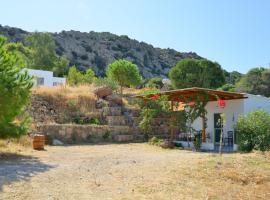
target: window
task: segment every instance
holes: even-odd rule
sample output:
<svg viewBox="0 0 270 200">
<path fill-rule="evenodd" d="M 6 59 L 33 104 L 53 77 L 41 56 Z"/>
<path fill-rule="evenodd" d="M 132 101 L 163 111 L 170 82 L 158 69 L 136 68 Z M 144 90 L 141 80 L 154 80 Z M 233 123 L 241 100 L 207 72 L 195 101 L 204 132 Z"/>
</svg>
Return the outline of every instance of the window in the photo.
<svg viewBox="0 0 270 200">
<path fill-rule="evenodd" d="M 38 77 L 36 78 L 37 84 L 37 86 L 44 85 L 44 77 Z"/>
<path fill-rule="evenodd" d="M 61 84 L 63 83 L 57 82 L 53 82 L 53 86 L 63 85 Z"/>
</svg>

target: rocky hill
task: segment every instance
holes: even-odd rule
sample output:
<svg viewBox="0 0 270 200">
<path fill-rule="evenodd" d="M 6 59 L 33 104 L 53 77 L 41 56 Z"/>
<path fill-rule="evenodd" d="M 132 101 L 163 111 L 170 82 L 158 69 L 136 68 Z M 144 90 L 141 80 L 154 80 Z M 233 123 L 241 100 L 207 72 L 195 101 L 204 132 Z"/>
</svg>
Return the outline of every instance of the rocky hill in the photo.
<svg viewBox="0 0 270 200">
<path fill-rule="evenodd" d="M 70 61 L 71 65 L 76 65 L 81 71 L 91 67 L 97 75 L 102 76 L 105 74 L 105 70 L 107 65 L 117 59 L 127 59 L 138 65 L 142 75 L 146 78 L 157 76 L 166 77 L 171 67 L 175 65 L 176 62 L 184 58 L 202 58 L 193 52 L 186 53 L 182 52 L 178 52 L 172 49 L 166 49 L 156 48 L 149 44 L 132 39 L 127 36 L 119 36 L 106 32 L 102 32 L 100 33 L 91 31 L 90 33 L 76 31 L 70 30 L 72 31 L 63 31 L 59 33 L 51 33 L 55 40 L 57 47 L 56 51 L 58 55 L 65 55 Z M 0 25 L 0 35 L 3 35 L 9 39 L 9 41 L 23 41 L 26 35 L 31 34 L 31 33 L 18 28 L 14 28 Z"/>
</svg>

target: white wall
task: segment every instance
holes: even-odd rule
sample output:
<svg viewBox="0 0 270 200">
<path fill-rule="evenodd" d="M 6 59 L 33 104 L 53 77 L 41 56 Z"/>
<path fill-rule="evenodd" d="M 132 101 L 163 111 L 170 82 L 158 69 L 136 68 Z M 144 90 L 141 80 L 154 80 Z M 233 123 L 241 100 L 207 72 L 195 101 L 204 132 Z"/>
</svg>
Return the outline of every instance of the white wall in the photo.
<svg viewBox="0 0 270 200">
<path fill-rule="evenodd" d="M 66 83 L 66 78 L 58 77 L 53 77 L 53 86 L 61 85 L 65 85 Z"/>
<path fill-rule="evenodd" d="M 244 102 L 244 114 L 249 114 L 247 113 L 251 112 L 255 110 L 261 109 L 269 113 L 270 113 L 270 98 L 269 98 L 262 96 L 258 95 L 246 94 L 247 98 L 248 97 Z"/>
<path fill-rule="evenodd" d="M 270 98 L 269 98 L 262 96 L 256 95 L 246 94 L 247 99 L 230 100 L 226 100 L 226 107 L 224 108 L 219 108 L 217 102 L 218 101 L 209 102 L 206 106 L 206 108 L 208 112 L 206 118 L 207 116 L 207 128 L 205 132 L 210 133 L 212 141 L 214 141 L 214 114 L 217 113 L 225 113 L 226 119 L 226 124 L 224 128 L 224 134 L 226 135 L 228 130 L 229 131 L 233 131 L 233 127 L 237 121 L 239 116 L 243 114 L 247 114 L 250 112 L 260 109 L 265 110 L 265 111 L 270 113 Z M 203 119 L 199 118 L 194 121 L 193 125 L 192 125 L 194 129 L 198 130 L 202 130 L 202 120 Z"/>
<path fill-rule="evenodd" d="M 44 86 L 51 87 L 55 85 L 59 85 L 67 83 L 65 78 L 57 77 L 53 77 L 53 72 L 49 71 L 42 70 L 30 69 L 24 68 L 26 69 L 23 69 L 27 71 L 29 75 L 34 77 L 34 79 L 37 78 L 44 78 Z M 34 80 L 35 82 L 36 85 L 36 80 Z M 53 84 L 56 83 L 58 84 Z"/>
<path fill-rule="evenodd" d="M 236 123 L 239 116 L 241 114 L 244 112 L 244 101 L 243 99 L 240 99 L 236 100 L 226 100 L 226 106 L 227 107 L 223 108 L 218 107 L 218 105 L 217 101 L 214 101 L 210 102 L 206 105 L 207 113 L 206 118 L 207 116 L 207 128 L 205 132 L 210 133 L 212 142 L 214 142 L 214 114 L 217 113 L 224 113 L 226 117 L 226 124 L 224 127 L 224 134 L 226 135 L 228 130 L 229 131 L 233 131 L 233 127 L 235 123 Z M 196 119 L 192 126 L 193 126 L 194 129 L 198 130 L 202 130 L 202 120 L 203 119 L 200 118 Z"/>
<path fill-rule="evenodd" d="M 53 86 L 53 72 L 49 71 L 39 70 L 30 69 L 26 69 L 29 75 L 34 77 L 35 79 L 35 77 L 44 78 L 44 86 L 49 86 L 49 87 Z"/>
</svg>

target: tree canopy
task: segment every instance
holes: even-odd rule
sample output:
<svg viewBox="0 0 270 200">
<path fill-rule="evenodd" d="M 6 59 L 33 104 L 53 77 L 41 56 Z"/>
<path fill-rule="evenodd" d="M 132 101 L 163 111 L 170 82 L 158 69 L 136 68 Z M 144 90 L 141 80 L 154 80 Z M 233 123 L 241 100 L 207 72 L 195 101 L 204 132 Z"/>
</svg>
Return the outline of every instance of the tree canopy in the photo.
<svg viewBox="0 0 270 200">
<path fill-rule="evenodd" d="M 6 38 L 0 36 L 0 94 L 0 137 L 2 138 L 13 137 L 17 137 L 26 132 L 29 119 L 28 117 L 23 115 L 24 110 L 30 99 L 31 92 L 30 90 L 33 84 L 32 79 L 26 72 L 22 72 L 23 65 L 19 57 L 15 54 L 7 50 L 7 48 L 5 45 Z M 20 120 L 16 117 L 20 116 Z"/>
<path fill-rule="evenodd" d="M 107 69 L 107 77 L 115 81 L 119 84 L 121 88 L 124 86 L 136 86 L 140 84 L 142 80 L 142 78 L 139 72 L 138 66 L 134 64 L 129 61 L 120 59 L 122 60 L 118 60 L 109 65 Z M 122 93 L 122 88 L 121 90 L 121 95 Z"/>
<path fill-rule="evenodd" d="M 61 57 L 56 54 L 56 45 L 54 40 L 51 34 L 47 33 L 39 32 L 35 32 L 26 38 L 25 42 L 26 44 L 30 49 L 32 53 L 31 55 L 31 59 L 32 63 L 29 67 L 34 69 L 38 69 L 47 70 L 53 71 L 56 76 L 63 76 L 66 68 L 68 67 L 69 63 L 69 62 L 66 57 Z"/>
<path fill-rule="evenodd" d="M 199 60 L 197 59 L 184 59 L 180 61 L 169 71 L 169 76 L 172 82 L 173 87 L 178 89 L 192 87 L 196 87 L 213 88 L 213 89 L 217 88 L 221 86 L 225 83 L 225 77 L 221 67 L 218 63 L 214 62 L 204 59 Z"/>
<path fill-rule="evenodd" d="M 87 69 L 85 73 L 83 73 L 77 70 L 75 66 L 72 66 L 69 70 L 67 77 L 67 80 L 68 84 L 73 86 L 83 84 L 90 84 L 94 81 L 95 75 L 94 71 L 91 69 Z"/>
<path fill-rule="evenodd" d="M 237 92 L 238 91 L 245 92 L 255 94 L 259 94 L 264 95 L 269 97 L 270 95 L 270 71 L 269 69 L 261 68 L 253 68 L 245 75 L 244 75 L 236 85 Z"/>
</svg>

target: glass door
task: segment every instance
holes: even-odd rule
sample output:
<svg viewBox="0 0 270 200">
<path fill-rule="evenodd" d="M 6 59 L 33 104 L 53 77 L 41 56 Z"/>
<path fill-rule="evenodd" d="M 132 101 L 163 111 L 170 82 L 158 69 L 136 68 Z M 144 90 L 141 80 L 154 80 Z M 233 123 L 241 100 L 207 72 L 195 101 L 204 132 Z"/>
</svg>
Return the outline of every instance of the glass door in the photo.
<svg viewBox="0 0 270 200">
<path fill-rule="evenodd" d="M 214 127 L 215 139 L 215 143 L 219 143 L 220 141 L 221 130 L 223 129 L 223 125 L 221 115 L 221 113 L 215 113 L 214 116 Z"/>
</svg>

